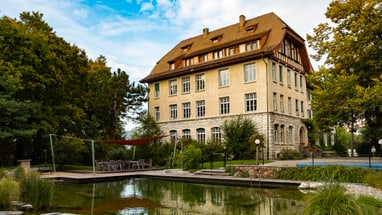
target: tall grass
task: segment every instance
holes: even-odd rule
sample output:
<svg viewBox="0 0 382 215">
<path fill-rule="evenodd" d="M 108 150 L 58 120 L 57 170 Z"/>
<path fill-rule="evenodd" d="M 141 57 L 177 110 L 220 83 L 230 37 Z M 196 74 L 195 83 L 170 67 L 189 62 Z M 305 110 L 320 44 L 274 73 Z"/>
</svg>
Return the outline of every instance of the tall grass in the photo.
<svg viewBox="0 0 382 215">
<path fill-rule="evenodd" d="M 9 210 L 11 207 L 11 201 L 13 201 L 18 200 L 19 192 L 19 187 L 17 182 L 12 179 L 7 177 L 4 177 L 0 179 L 0 209 L 3 210 Z"/>
<path fill-rule="evenodd" d="M 339 184 L 331 183 L 322 187 L 319 191 L 319 193 L 308 198 L 305 205 L 303 214 L 306 215 L 353 215 L 355 214 L 360 215 L 364 214 L 362 209 L 360 205 L 352 195 L 345 194 L 345 189 Z"/>
<path fill-rule="evenodd" d="M 50 182 L 46 180 L 40 178 L 40 176 L 36 173 L 31 173 L 26 176 L 24 180 L 21 181 L 20 186 L 20 196 L 22 201 L 30 203 L 34 206 L 34 209 L 42 209 L 47 208 L 49 207 L 53 191 L 53 184 Z"/>
<path fill-rule="evenodd" d="M 380 171 L 376 172 L 370 173 L 366 175 L 365 180 L 364 182 L 376 188 L 382 189 L 382 172 Z"/>
<path fill-rule="evenodd" d="M 314 195 L 309 196 L 306 201 L 303 214 L 306 215 L 355 215 L 353 214 L 362 215 L 374 215 L 381 214 L 381 210 L 382 202 L 378 200 L 371 197 L 362 196 L 358 198 L 349 194 L 345 194 L 345 188 L 338 183 L 329 183 L 324 186 L 320 188 L 318 193 Z"/>
<path fill-rule="evenodd" d="M 347 167 L 339 165 L 326 165 L 324 166 L 311 166 L 291 168 L 282 168 L 277 172 L 275 173 L 275 177 L 279 179 L 294 180 L 317 181 L 345 182 L 358 183 L 364 182 L 365 177 L 369 174 L 374 173 L 374 170 L 366 169 L 368 168 Z"/>
</svg>

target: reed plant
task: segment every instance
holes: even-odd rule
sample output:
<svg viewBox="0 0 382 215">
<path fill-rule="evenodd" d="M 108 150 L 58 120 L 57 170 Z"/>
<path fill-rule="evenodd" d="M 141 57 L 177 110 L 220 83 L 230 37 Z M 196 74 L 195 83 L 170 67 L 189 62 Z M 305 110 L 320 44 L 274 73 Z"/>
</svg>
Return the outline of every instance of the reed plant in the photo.
<svg viewBox="0 0 382 215">
<path fill-rule="evenodd" d="M 382 189 L 382 172 L 380 171 L 374 171 L 376 172 L 372 172 L 366 175 L 365 180 L 364 182 L 368 184 L 373 187 L 380 189 Z"/>
<path fill-rule="evenodd" d="M 48 208 L 50 204 L 52 195 L 53 193 L 53 183 L 45 179 L 43 179 L 38 175 L 40 174 L 34 173 L 33 172 L 25 176 L 24 180 L 21 181 L 20 186 L 20 196 L 22 201 L 27 202 L 33 205 L 35 209 L 39 210 L 40 209 Z"/>
<path fill-rule="evenodd" d="M 11 206 L 11 201 L 15 201 L 18 200 L 19 194 L 19 186 L 17 182 L 12 179 L 8 177 L 2 177 L 0 180 L 0 210 L 10 210 Z"/>
<path fill-rule="evenodd" d="M 275 178 L 281 179 L 292 180 L 317 181 L 347 182 L 354 183 L 359 183 L 364 182 L 365 176 L 374 171 L 366 168 L 351 167 L 347 167 L 339 165 L 326 165 L 324 166 L 308 166 L 304 167 L 282 168 L 275 173 Z"/>
<path fill-rule="evenodd" d="M 355 214 L 360 215 L 364 214 L 362 209 L 360 205 L 353 196 L 349 195 L 350 194 L 345 194 L 345 188 L 340 185 L 341 184 L 335 183 L 328 183 L 328 184 L 319 189 L 318 193 L 309 197 L 308 198 L 305 205 L 303 214 L 306 215 L 353 215 Z"/>
</svg>

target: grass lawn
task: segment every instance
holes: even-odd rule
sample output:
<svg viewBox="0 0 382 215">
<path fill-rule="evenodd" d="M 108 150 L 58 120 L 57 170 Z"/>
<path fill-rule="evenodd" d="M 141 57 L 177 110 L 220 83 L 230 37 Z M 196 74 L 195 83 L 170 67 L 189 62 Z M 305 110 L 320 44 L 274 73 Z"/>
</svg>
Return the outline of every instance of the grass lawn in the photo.
<svg viewBox="0 0 382 215">
<path fill-rule="evenodd" d="M 215 169 L 219 168 L 224 167 L 224 161 L 216 161 L 212 162 L 212 165 L 211 162 L 203 162 L 202 167 L 204 169 Z M 226 164 L 226 166 L 231 165 L 254 165 L 256 164 L 256 160 L 228 160 Z M 260 165 L 263 164 L 263 160 L 259 160 L 259 163 Z M 264 160 L 264 163 L 268 163 L 272 161 Z"/>
</svg>

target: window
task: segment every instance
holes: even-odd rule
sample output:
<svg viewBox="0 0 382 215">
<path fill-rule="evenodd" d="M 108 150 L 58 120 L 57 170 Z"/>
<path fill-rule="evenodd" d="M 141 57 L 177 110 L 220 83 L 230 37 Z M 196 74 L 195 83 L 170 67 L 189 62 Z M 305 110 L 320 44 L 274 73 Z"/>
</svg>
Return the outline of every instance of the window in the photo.
<svg viewBox="0 0 382 215">
<path fill-rule="evenodd" d="M 154 112 L 155 120 L 158 121 L 160 120 L 160 108 L 161 107 L 158 106 L 154 107 Z"/>
<path fill-rule="evenodd" d="M 236 48 L 232 47 L 230 48 L 229 48 L 228 52 L 230 56 L 235 54 L 235 49 Z"/>
<path fill-rule="evenodd" d="M 295 87 L 297 90 L 298 84 L 298 76 L 296 71 L 294 74 L 294 77 Z"/>
<path fill-rule="evenodd" d="M 287 135 L 288 141 L 287 139 L 288 143 L 289 144 L 293 144 L 293 127 L 291 126 L 288 127 Z"/>
<path fill-rule="evenodd" d="M 311 119 L 313 118 L 313 113 L 311 109 L 309 109 L 307 110 L 308 118 Z"/>
<path fill-rule="evenodd" d="M 312 100 L 312 93 L 310 89 L 308 89 L 307 92 L 307 100 L 310 101 Z"/>
<path fill-rule="evenodd" d="M 284 134 L 285 130 L 285 126 L 283 125 L 281 125 L 280 128 L 280 143 L 284 143 L 285 141 L 285 132 Z"/>
<path fill-rule="evenodd" d="M 197 117 L 204 117 L 205 115 L 205 101 L 203 100 L 199 100 L 201 101 L 196 101 L 196 107 Z"/>
<path fill-rule="evenodd" d="M 174 105 L 170 105 L 169 107 L 169 111 L 170 113 L 169 112 L 170 118 L 170 120 L 174 120 L 177 119 L 177 106 L 175 103 Z"/>
<path fill-rule="evenodd" d="M 287 84 L 289 88 L 291 85 L 291 73 L 289 69 L 287 69 Z"/>
<path fill-rule="evenodd" d="M 211 127 L 211 133 L 212 141 L 215 143 L 220 143 L 221 141 L 222 134 L 221 132 L 221 128 L 217 127 L 213 127 L 212 129 Z"/>
<path fill-rule="evenodd" d="M 175 130 L 171 130 L 170 133 L 170 139 L 172 143 L 175 143 L 177 140 L 177 131 Z"/>
<path fill-rule="evenodd" d="M 301 104 L 301 116 L 304 117 L 304 103 L 302 100 L 300 104 Z"/>
<path fill-rule="evenodd" d="M 256 93 L 248 93 L 250 94 L 245 94 L 245 99 L 246 105 L 245 103 L 246 111 L 246 112 L 250 112 L 258 110 L 257 109 L 257 98 Z"/>
<path fill-rule="evenodd" d="M 195 83 L 196 87 L 195 85 L 196 91 L 206 90 L 205 89 L 205 75 L 203 74 L 197 74 L 195 77 Z"/>
<path fill-rule="evenodd" d="M 275 83 L 277 81 L 276 76 L 276 63 L 274 62 L 272 62 L 272 69 L 271 67 L 272 71 L 272 79 Z"/>
<path fill-rule="evenodd" d="M 273 93 L 273 107 L 274 111 L 277 111 L 277 93 Z"/>
<path fill-rule="evenodd" d="M 280 110 L 283 114 L 284 112 L 284 96 L 282 95 L 280 95 Z"/>
<path fill-rule="evenodd" d="M 185 139 L 191 139 L 191 133 L 190 129 L 185 129 L 183 130 L 182 131 L 182 137 Z"/>
<path fill-rule="evenodd" d="M 219 73 L 219 86 L 221 87 L 230 85 L 229 84 L 229 70 L 227 69 L 223 69 L 225 70 L 220 70 Z"/>
<path fill-rule="evenodd" d="M 254 63 L 250 63 L 252 64 L 248 64 L 244 65 L 244 82 L 248 82 L 255 81 L 256 79 L 256 64 Z"/>
<path fill-rule="evenodd" d="M 160 87 L 159 83 L 155 83 L 154 87 L 155 85 L 154 89 L 155 87 L 154 96 L 155 98 L 159 98 L 160 94 Z"/>
<path fill-rule="evenodd" d="M 170 80 L 169 83 L 169 93 L 170 97 L 172 95 L 176 95 L 177 93 L 177 82 L 175 78 L 174 80 Z"/>
<path fill-rule="evenodd" d="M 204 55 L 200 55 L 199 58 L 199 63 L 207 62 L 208 60 L 208 54 L 202 54 Z"/>
<path fill-rule="evenodd" d="M 187 77 L 183 77 L 182 80 L 182 93 L 189 93 L 190 91 L 190 78 L 189 76 Z"/>
<path fill-rule="evenodd" d="M 295 105 L 296 115 L 299 116 L 299 102 L 296 98 L 295 103 Z"/>
<path fill-rule="evenodd" d="M 303 90 L 303 77 L 304 76 L 300 75 L 300 89 Z"/>
<path fill-rule="evenodd" d="M 279 128 L 278 124 L 275 124 L 274 127 L 274 143 L 277 144 L 279 140 L 278 137 L 279 139 L 278 135 L 279 131 L 278 130 L 278 126 Z"/>
<path fill-rule="evenodd" d="M 230 102 L 229 97 L 221 97 L 220 99 L 219 97 L 220 109 L 220 114 L 229 114 L 230 112 Z"/>
<path fill-rule="evenodd" d="M 220 51 L 214 51 L 213 54 L 213 59 L 219 59 L 223 57 L 223 50 L 218 50 Z"/>
<path fill-rule="evenodd" d="M 197 141 L 200 143 L 205 143 L 205 129 L 203 128 L 199 128 L 196 130 L 197 134 Z"/>
<path fill-rule="evenodd" d="M 292 114 L 292 101 L 291 97 L 288 97 L 288 113 L 291 114 Z"/>
<path fill-rule="evenodd" d="M 185 103 L 182 104 L 183 108 L 183 118 L 184 118 L 186 119 L 191 117 L 191 103 L 189 102 Z"/>
<path fill-rule="evenodd" d="M 254 42 L 247 43 L 246 46 L 246 51 L 249 51 L 258 49 L 258 45 L 257 41 L 252 41 Z"/>
<path fill-rule="evenodd" d="M 281 65 L 279 65 L 279 79 L 281 85 L 283 82 L 283 66 Z"/>
<path fill-rule="evenodd" d="M 174 70 L 175 68 L 175 63 L 171 62 L 173 63 L 170 63 L 170 70 Z"/>
<path fill-rule="evenodd" d="M 185 66 L 190 66 L 194 64 L 193 59 L 194 58 L 187 58 L 189 59 L 185 59 Z"/>
</svg>

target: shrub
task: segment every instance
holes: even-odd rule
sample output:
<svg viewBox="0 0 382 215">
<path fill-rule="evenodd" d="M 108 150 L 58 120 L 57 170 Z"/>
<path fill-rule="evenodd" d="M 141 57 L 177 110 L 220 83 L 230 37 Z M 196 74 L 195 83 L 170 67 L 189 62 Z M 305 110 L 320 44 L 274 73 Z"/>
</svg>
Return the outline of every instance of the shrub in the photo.
<svg viewBox="0 0 382 215">
<path fill-rule="evenodd" d="M 281 160 L 298 160 L 303 159 L 303 156 L 298 151 L 290 149 L 285 149 L 283 150 L 282 150 L 280 154 L 281 154 L 280 157 Z"/>
<path fill-rule="evenodd" d="M 53 191 L 53 184 L 46 180 L 40 178 L 40 176 L 36 173 L 29 173 L 21 183 L 20 186 L 21 200 L 25 202 L 31 203 L 34 207 L 36 209 L 40 209 L 47 208 L 49 205 L 50 201 Z"/>
<path fill-rule="evenodd" d="M 18 166 L 14 171 L 14 179 L 18 182 L 22 181 L 26 176 L 26 174 L 24 168 L 23 168 L 20 166 Z"/>
<path fill-rule="evenodd" d="M 365 178 L 365 182 L 371 186 L 381 189 L 382 189 L 382 172 L 374 172 L 367 174 Z"/>
<path fill-rule="evenodd" d="M 183 157 L 183 169 L 187 170 L 190 169 L 197 169 L 199 166 L 201 162 L 202 158 L 202 151 L 199 146 L 198 146 L 195 144 L 191 144 L 187 146 L 182 153 Z"/>
<path fill-rule="evenodd" d="M 0 178 L 0 209 L 3 210 L 9 210 L 11 206 L 11 201 L 19 200 L 18 199 L 19 193 L 19 187 L 17 182 L 9 178 L 5 177 L 4 176 L 1 180 Z"/>
<path fill-rule="evenodd" d="M 364 214 L 361 205 L 356 201 L 355 197 L 351 196 L 352 195 L 345 194 L 345 189 L 339 184 L 330 183 L 322 187 L 317 194 L 309 197 L 305 205 L 303 214 L 310 215 L 351 215 L 356 214 L 360 215 Z"/>
</svg>

